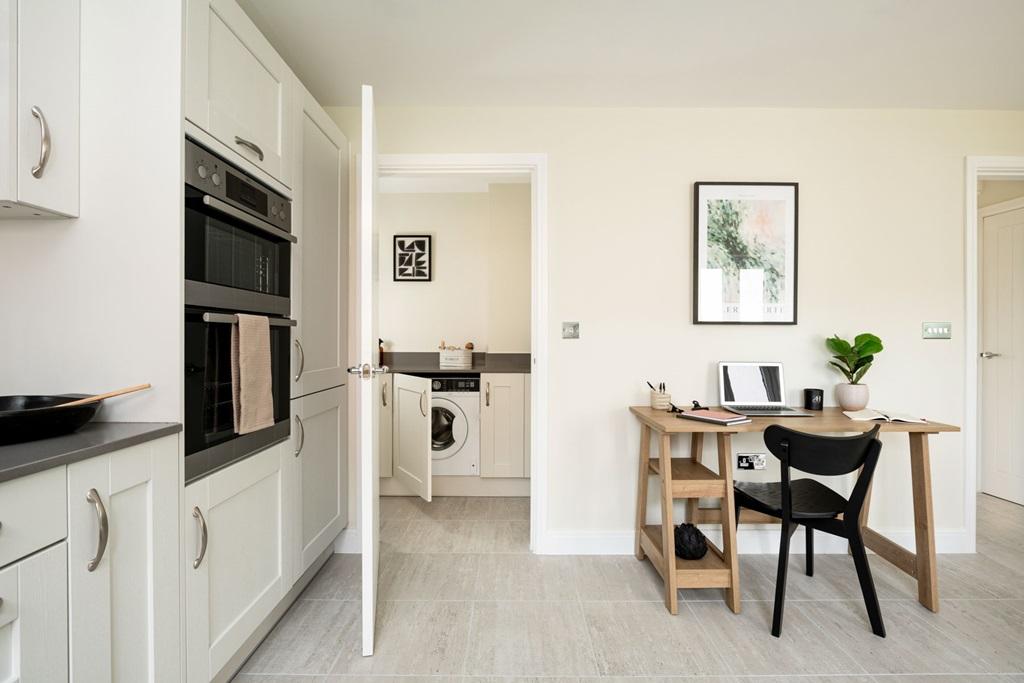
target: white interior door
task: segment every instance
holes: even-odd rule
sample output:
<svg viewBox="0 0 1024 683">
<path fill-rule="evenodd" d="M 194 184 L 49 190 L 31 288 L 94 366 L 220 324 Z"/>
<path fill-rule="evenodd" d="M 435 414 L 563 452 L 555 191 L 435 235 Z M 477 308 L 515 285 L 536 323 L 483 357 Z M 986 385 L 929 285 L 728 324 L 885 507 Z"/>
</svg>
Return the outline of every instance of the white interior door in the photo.
<svg viewBox="0 0 1024 683">
<path fill-rule="evenodd" d="M 359 479 L 359 524 L 362 559 L 362 652 L 364 656 L 373 655 L 379 555 L 379 405 L 377 399 L 381 386 L 380 375 L 387 368 L 381 368 L 377 342 L 377 279 L 376 250 L 377 236 L 374 213 L 377 177 L 375 124 L 372 87 L 364 84 L 362 91 L 361 148 L 357 174 L 359 201 L 356 242 L 356 329 L 358 354 L 356 366 L 349 368 L 349 373 L 356 376 L 357 440 Z"/>
<path fill-rule="evenodd" d="M 392 411 L 393 427 L 392 438 L 393 460 L 393 476 L 412 493 L 427 501 L 431 502 L 432 462 L 431 425 L 431 379 L 401 374 L 396 374 L 392 376 L 393 382 L 393 406 Z"/>
<path fill-rule="evenodd" d="M 982 488 L 984 492 L 1024 505 L 1024 403 L 1019 388 L 1024 385 L 1024 200 L 1004 205 L 1018 207 L 983 217 L 982 317 L 981 361 L 982 383 Z"/>
</svg>

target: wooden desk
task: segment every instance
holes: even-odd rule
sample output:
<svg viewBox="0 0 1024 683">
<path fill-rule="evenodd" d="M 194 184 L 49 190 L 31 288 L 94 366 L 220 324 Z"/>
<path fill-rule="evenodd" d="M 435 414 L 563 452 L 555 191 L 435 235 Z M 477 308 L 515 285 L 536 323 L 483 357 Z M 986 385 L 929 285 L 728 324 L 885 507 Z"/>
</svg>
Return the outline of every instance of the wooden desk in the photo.
<svg viewBox="0 0 1024 683">
<path fill-rule="evenodd" d="M 650 454 L 651 433 L 657 434 L 660 443 L 658 471 L 679 469 L 671 460 L 670 439 L 672 435 L 690 435 L 690 459 L 691 464 L 700 464 L 705 434 L 714 434 L 718 440 L 719 472 L 728 490 L 720 511 L 698 508 L 696 499 L 688 500 L 688 515 L 694 523 L 722 522 L 725 560 L 735 556 L 735 545 L 725 527 L 734 525 L 731 434 L 762 431 L 774 423 L 809 433 L 847 433 L 868 431 L 877 423 L 852 421 L 844 416 L 839 408 L 825 408 L 818 416 L 802 418 L 776 418 L 754 417 L 750 423 L 728 427 L 678 418 L 664 411 L 657 411 L 643 405 L 629 408 L 641 423 L 640 468 L 636 525 L 636 556 L 642 560 L 646 554 L 641 542 L 645 535 L 648 476 L 653 469 Z M 959 427 L 933 422 L 924 424 L 904 423 L 881 423 L 881 432 L 906 432 L 909 438 L 915 527 L 916 553 L 910 552 L 866 525 L 871 491 L 860 516 L 865 545 L 917 580 L 919 603 L 936 613 L 939 607 L 937 581 L 928 435 L 943 432 L 958 432 Z M 670 532 L 661 536 L 661 560 L 666 566 L 657 568 L 666 579 L 666 605 L 675 614 L 676 588 L 687 586 L 678 585 L 673 536 Z M 663 477 L 662 528 L 672 529 L 672 477 Z M 734 571 L 726 599 L 735 612 L 739 610 L 738 572 Z M 745 510 L 740 522 L 773 522 L 778 520 L 750 514 Z"/>
</svg>

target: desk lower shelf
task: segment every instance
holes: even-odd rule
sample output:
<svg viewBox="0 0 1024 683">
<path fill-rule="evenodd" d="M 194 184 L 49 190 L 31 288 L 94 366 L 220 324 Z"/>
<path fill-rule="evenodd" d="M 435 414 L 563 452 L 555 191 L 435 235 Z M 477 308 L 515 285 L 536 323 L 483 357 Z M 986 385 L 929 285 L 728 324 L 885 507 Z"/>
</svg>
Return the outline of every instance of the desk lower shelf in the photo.
<svg viewBox="0 0 1024 683">
<path fill-rule="evenodd" d="M 682 589 L 705 588 L 728 588 L 731 584 L 731 571 L 723 556 L 722 552 L 713 542 L 707 540 L 709 552 L 700 560 L 686 560 L 675 558 L 677 587 Z M 643 550 L 651 559 L 653 565 L 664 578 L 663 573 L 665 564 L 662 549 L 662 525 L 645 525 L 642 530 L 640 539 Z"/>
<path fill-rule="evenodd" d="M 672 496 L 677 499 L 700 498 L 725 498 L 726 486 L 725 479 L 702 464 L 690 458 L 672 458 L 671 474 L 672 478 Z M 649 463 L 649 470 L 652 474 L 661 475 L 661 465 L 659 459 L 651 459 Z"/>
</svg>

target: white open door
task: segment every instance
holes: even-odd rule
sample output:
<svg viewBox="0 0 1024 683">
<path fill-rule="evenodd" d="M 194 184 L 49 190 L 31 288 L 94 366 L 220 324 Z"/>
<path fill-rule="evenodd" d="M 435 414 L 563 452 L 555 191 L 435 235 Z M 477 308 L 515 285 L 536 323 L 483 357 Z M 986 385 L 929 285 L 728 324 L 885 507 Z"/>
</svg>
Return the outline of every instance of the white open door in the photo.
<svg viewBox="0 0 1024 683">
<path fill-rule="evenodd" d="M 431 412 L 432 399 L 430 379 L 396 373 L 393 377 L 392 413 L 393 425 L 392 443 L 393 451 L 393 476 L 405 485 L 408 490 L 430 503 L 432 475 Z"/>
<path fill-rule="evenodd" d="M 357 174 L 359 198 L 356 245 L 356 278 L 355 293 L 357 304 L 356 327 L 358 355 L 358 365 L 348 369 L 349 373 L 356 376 L 357 434 L 359 485 L 359 524 L 362 560 L 362 652 L 365 657 L 373 654 L 379 553 L 379 405 L 376 399 L 380 391 L 380 374 L 387 369 L 380 366 L 377 339 L 377 298 L 376 235 L 374 210 L 377 178 L 376 145 L 372 86 L 363 85 L 362 93 L 361 151 Z"/>
</svg>

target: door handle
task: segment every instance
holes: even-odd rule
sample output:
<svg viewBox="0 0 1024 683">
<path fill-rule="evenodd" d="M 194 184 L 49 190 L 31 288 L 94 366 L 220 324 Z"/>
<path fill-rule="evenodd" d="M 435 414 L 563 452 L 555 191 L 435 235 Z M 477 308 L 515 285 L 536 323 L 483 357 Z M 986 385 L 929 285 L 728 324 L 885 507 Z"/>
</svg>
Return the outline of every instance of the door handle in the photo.
<svg viewBox="0 0 1024 683">
<path fill-rule="evenodd" d="M 295 418 L 297 425 L 299 428 L 299 440 L 298 445 L 294 453 L 295 457 L 298 457 L 302 450 L 304 446 L 305 435 L 304 430 L 304 425 L 302 420 L 300 416 L 296 414 Z"/>
<path fill-rule="evenodd" d="M 206 521 L 199 507 L 197 506 L 193 508 L 192 516 L 198 521 L 200 528 L 200 547 L 199 552 L 192 564 L 194 569 L 198 569 L 204 558 L 207 550 L 208 542 L 208 530 Z"/>
<path fill-rule="evenodd" d="M 485 395 L 485 406 L 490 407 L 491 386 L 489 381 L 486 382 Z"/>
<path fill-rule="evenodd" d="M 425 389 L 421 394 L 420 399 L 420 408 L 421 414 L 426 418 L 428 414 L 426 404 L 427 393 Z"/>
<path fill-rule="evenodd" d="M 302 375 L 304 371 L 304 350 L 302 345 L 299 339 L 295 339 L 294 342 L 299 354 L 299 367 L 297 373 L 294 378 L 294 382 L 298 382 Z"/>
<path fill-rule="evenodd" d="M 387 401 L 387 382 L 382 382 L 382 389 L 381 393 L 382 399 L 382 406 L 386 408 L 388 404 Z"/>
<path fill-rule="evenodd" d="M 991 352 L 986 351 L 980 353 L 979 356 L 983 359 L 990 359 L 999 357 L 1003 354 Z"/>
<path fill-rule="evenodd" d="M 33 166 L 31 170 L 32 177 L 41 178 L 48 163 L 51 149 L 51 140 L 49 127 L 45 117 L 41 109 L 37 106 L 32 106 L 31 111 L 32 115 L 39 121 L 40 133 L 40 153 L 37 165 Z"/>
<path fill-rule="evenodd" d="M 364 364 L 347 368 L 347 373 L 351 375 L 357 375 L 364 379 L 370 379 L 373 375 L 390 373 L 388 366 L 384 366 L 374 367 L 367 363 Z"/>
<path fill-rule="evenodd" d="M 255 143 L 249 140 L 240 137 L 236 135 L 234 139 L 236 144 L 243 146 L 249 149 L 258 156 L 259 161 L 264 161 L 264 154 L 261 148 Z"/>
<path fill-rule="evenodd" d="M 99 532 L 97 550 L 95 556 L 87 564 L 87 569 L 90 573 L 96 570 L 105 552 L 108 540 L 109 526 L 107 512 L 103 504 L 99 493 L 95 488 L 91 488 L 87 493 L 85 500 L 93 505 L 99 522 Z"/>
</svg>

